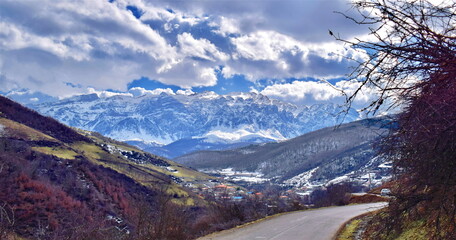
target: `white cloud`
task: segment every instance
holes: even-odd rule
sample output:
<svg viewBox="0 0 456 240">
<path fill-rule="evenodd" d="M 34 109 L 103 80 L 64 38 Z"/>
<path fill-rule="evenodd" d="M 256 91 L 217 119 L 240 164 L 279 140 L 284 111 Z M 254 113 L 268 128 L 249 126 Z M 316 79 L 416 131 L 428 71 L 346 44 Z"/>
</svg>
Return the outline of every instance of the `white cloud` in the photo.
<svg viewBox="0 0 456 240">
<path fill-rule="evenodd" d="M 132 94 L 134 96 L 153 95 L 160 95 L 161 93 L 165 93 L 169 95 L 175 95 L 174 91 L 173 90 L 169 88 L 163 89 L 164 88 L 159 88 L 152 90 L 147 90 L 143 88 L 139 87 L 130 88 L 128 92 Z"/>
<path fill-rule="evenodd" d="M 185 33 L 178 35 L 177 37 L 181 52 L 184 56 L 191 57 L 195 57 L 211 61 L 221 60 L 224 61 L 230 58 L 224 53 L 219 51 L 215 45 L 211 43 L 206 39 L 196 39 L 189 33 L 185 32 Z"/>
<path fill-rule="evenodd" d="M 239 24 L 239 22 L 235 19 L 228 18 L 223 16 L 217 17 L 214 21 L 209 24 L 209 26 L 216 27 L 217 27 L 217 29 L 212 31 L 214 32 L 221 35 L 225 37 L 230 34 L 236 34 L 240 33 L 240 29 L 238 28 Z"/>
<path fill-rule="evenodd" d="M 286 35 L 271 31 L 266 32 L 260 31 L 249 35 L 245 35 L 231 40 L 236 47 L 238 55 L 235 57 L 241 57 L 253 60 L 277 60 L 282 58 L 282 54 L 287 52 L 293 55 L 300 54 L 303 61 L 309 61 L 308 57 L 310 54 L 318 56 L 326 60 L 340 62 L 346 60 L 346 56 L 358 60 L 365 58 L 365 55 L 360 51 L 355 51 L 345 46 L 342 43 L 334 42 L 313 43 L 301 42 Z"/>
<path fill-rule="evenodd" d="M 169 88 L 157 88 L 152 90 L 148 90 L 141 87 L 133 87 L 128 90 L 128 92 L 116 92 L 105 90 L 97 90 L 93 88 L 87 88 L 85 91 L 86 94 L 91 94 L 95 93 L 98 97 L 103 98 L 107 98 L 115 96 L 119 96 L 136 97 L 148 95 L 157 96 L 163 93 L 170 95 L 191 95 L 195 93 L 190 89 L 178 90 L 175 92 Z M 29 93 L 31 91 L 20 92 L 22 91 L 15 91 L 8 94 L 9 95 L 13 94 L 17 95 L 21 95 Z M 29 99 L 33 102 L 35 100 Z"/>
<path fill-rule="evenodd" d="M 34 92 L 29 90 L 21 89 L 19 90 L 14 90 L 7 93 L 6 96 L 14 96 L 12 95 L 20 96 L 28 94 L 33 94 Z"/>
<path fill-rule="evenodd" d="M 193 91 L 189 89 L 184 89 L 186 90 L 178 90 L 177 89 L 176 94 L 181 95 L 191 95 L 196 93 L 194 92 Z"/>
<path fill-rule="evenodd" d="M 295 81 L 291 83 L 270 85 L 263 90 L 262 89 L 261 94 L 274 98 L 298 104 L 310 105 L 320 103 L 329 103 L 344 104 L 346 99 L 342 92 L 342 91 L 349 96 L 354 93 L 359 86 L 360 83 L 352 81 L 340 81 L 334 85 L 324 82 L 302 81 Z M 358 94 L 354 102 L 354 107 L 364 106 L 375 98 L 377 93 L 374 89 L 365 88 L 363 91 Z"/>
<path fill-rule="evenodd" d="M 68 1 L 22 1 L 5 0 L 0 3 L 0 86 L 6 90 L 17 88 L 27 88 L 53 95 L 66 96 L 83 91 L 88 87 L 96 89 L 112 89 L 125 92 L 128 83 L 143 76 L 168 84 L 176 85 L 187 89 L 204 86 L 213 86 L 217 84 L 216 72 L 223 65 L 223 75 L 227 78 L 241 73 L 251 80 L 294 77 L 333 77 L 345 74 L 350 64 L 344 57 L 348 56 L 361 57 L 332 40 L 326 29 L 333 29 L 354 36 L 362 33 L 358 28 L 354 29 L 341 17 L 332 11 L 348 9 L 347 0 L 321 1 L 312 0 L 306 1 L 231 1 L 223 0 L 217 1 L 117 0 L 113 2 L 88 0 Z M 142 14 L 138 19 L 126 8 L 131 5 L 136 6 Z"/>
<path fill-rule="evenodd" d="M 176 11 L 169 11 L 168 5 L 162 5 L 157 1 L 152 1 L 154 2 L 149 1 L 135 0 L 121 0 L 116 2 L 121 8 L 125 8 L 129 5 L 137 6 L 144 12 L 140 19 L 141 21 L 145 21 L 154 20 L 163 21 L 168 23 L 174 21 L 181 23 L 187 23 L 192 26 L 198 24 L 202 19 L 189 13 L 186 14 L 180 11 L 174 10 Z"/>
<path fill-rule="evenodd" d="M 350 0 L 311 0 L 299 1 L 291 0 L 245 1 L 222 0 L 212 1 L 186 1 L 164 0 L 156 0 L 156 4 L 164 7 L 173 9 L 177 12 L 184 12 L 191 16 L 204 16 L 209 14 L 215 16 L 222 16 L 228 21 L 234 21 L 239 33 L 244 34 L 249 34 L 256 31 L 272 31 L 279 32 L 305 42 L 313 42 L 332 41 L 332 39 L 328 34 L 328 28 L 342 34 L 347 37 L 355 36 L 365 32 L 364 27 L 356 25 L 352 22 L 345 20 L 343 16 L 333 13 L 336 11 L 353 14 Z M 217 25 L 223 25 L 219 21 Z"/>
<path fill-rule="evenodd" d="M 338 91 L 328 85 L 324 83 L 316 82 L 299 81 L 295 81 L 292 83 L 282 84 L 278 84 L 266 87 L 265 89 L 261 91 L 261 94 L 271 97 L 278 98 L 291 102 L 298 103 L 309 103 L 332 100 L 343 97 L 340 91 Z"/>
<path fill-rule="evenodd" d="M 349 67 L 355 64 L 353 60 L 364 60 L 365 56 L 362 51 L 356 51 L 338 42 L 314 43 L 301 42 L 289 36 L 272 31 L 259 31 L 249 35 L 245 35 L 232 39 L 232 43 L 236 48 L 232 61 L 228 61 L 228 66 L 223 69 L 223 73 L 225 77 L 230 77 L 236 74 L 242 74 L 247 76 L 252 80 L 268 78 L 286 78 L 290 77 L 299 78 L 311 77 L 318 78 L 334 78 L 341 77 L 348 73 Z"/>
<path fill-rule="evenodd" d="M 51 39 L 35 35 L 24 31 L 21 27 L 17 26 L 10 25 L 4 22 L 0 22 L 0 36 L 2 36 L 0 43 L 0 47 L 5 50 L 14 50 L 24 48 L 26 47 L 39 49 L 47 51 L 60 57 L 67 57 L 69 51 L 68 47 L 63 44 L 59 42 L 53 41 Z M 84 58 L 84 57 L 74 56 L 70 56 L 77 60 Z"/>
<path fill-rule="evenodd" d="M 100 98 L 107 98 L 115 96 L 126 96 L 130 97 L 134 96 L 130 93 L 118 92 L 107 91 L 103 90 L 97 90 L 93 88 L 88 88 L 86 92 L 89 94 L 91 94 L 95 93 Z"/>
<path fill-rule="evenodd" d="M 240 57 L 253 60 L 277 60 L 282 52 L 289 50 L 293 51 L 294 49 L 298 50 L 300 43 L 289 37 L 279 33 L 275 32 L 270 32 L 260 31 L 254 33 L 250 35 L 247 35 L 232 39 L 233 44 L 237 47 L 237 58 L 241 58 Z"/>
<path fill-rule="evenodd" d="M 142 67 L 139 71 L 145 76 L 154 76 L 151 78 L 170 85 L 174 85 L 179 86 L 182 88 L 191 88 L 197 86 L 214 86 L 217 82 L 217 77 L 215 71 L 219 66 L 213 67 L 209 64 L 204 62 L 196 61 L 190 58 L 185 58 L 171 68 L 163 70 L 157 74 L 154 70 L 149 68 L 146 66 L 140 66 Z M 129 79 L 135 79 L 134 77 Z"/>
<path fill-rule="evenodd" d="M 98 97 L 103 98 L 107 98 L 115 96 L 137 97 L 147 95 L 157 96 L 163 93 L 170 95 L 174 95 L 179 94 L 189 95 L 193 93 L 191 90 L 179 90 L 175 93 L 172 89 L 168 88 L 157 88 L 152 90 L 148 90 L 141 87 L 133 87 L 135 88 L 131 88 L 126 92 L 116 92 L 105 90 L 97 90 L 93 88 L 87 88 L 85 91 L 86 94 L 91 94 L 95 93 Z"/>
<path fill-rule="evenodd" d="M 52 91 L 51 86 L 64 86 L 63 82 L 70 82 L 77 85 L 125 90 L 127 83 L 141 75 L 137 71 L 146 68 L 151 69 L 150 77 L 155 78 L 162 72 L 170 71 L 174 65 L 179 63 L 179 58 L 175 48 L 169 45 L 166 40 L 154 30 L 134 17 L 130 12 L 106 1 L 64 1 L 56 3 L 51 1 L 30 2 L 26 4 L 14 1 L 4 1 L 0 3 L 2 18 L 0 25 L 0 66 L 5 79 L 16 82 L 21 87 L 26 87 L 39 90 L 52 95 L 81 90 L 67 87 L 63 87 L 63 92 Z"/>
</svg>

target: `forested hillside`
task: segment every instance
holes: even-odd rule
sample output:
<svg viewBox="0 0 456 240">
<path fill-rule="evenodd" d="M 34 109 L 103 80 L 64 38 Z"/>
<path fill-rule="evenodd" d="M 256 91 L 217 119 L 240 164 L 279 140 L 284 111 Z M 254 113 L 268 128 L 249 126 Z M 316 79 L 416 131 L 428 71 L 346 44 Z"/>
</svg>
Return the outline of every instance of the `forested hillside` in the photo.
<svg viewBox="0 0 456 240">
<path fill-rule="evenodd" d="M 231 150 L 221 151 L 200 151 L 174 159 L 179 162 L 198 169 L 214 170 L 215 169 L 232 168 L 236 171 L 242 171 L 257 172 L 280 183 L 285 180 L 292 178 L 298 175 L 316 169 L 312 173 L 310 180 L 314 181 L 329 180 L 360 169 L 367 166 L 369 162 L 373 168 L 382 163 L 380 158 L 375 164 L 371 162 L 376 156 L 374 145 L 375 141 L 386 134 L 391 124 L 387 118 L 378 118 L 359 121 L 318 130 L 283 142 L 259 144 Z"/>
<path fill-rule="evenodd" d="M 143 152 L 130 146 L 116 142 L 98 135 L 86 132 L 84 135 L 50 118 L 42 116 L 4 97 L 0 97 L 0 238 L 19 236 L 31 239 L 143 239 L 155 238 L 185 239 L 198 233 L 191 230 L 189 219 L 201 214 L 199 210 L 204 200 L 177 184 L 184 181 L 208 180 L 212 178 L 166 160 Z M 166 168 L 174 170 L 168 172 Z"/>
</svg>

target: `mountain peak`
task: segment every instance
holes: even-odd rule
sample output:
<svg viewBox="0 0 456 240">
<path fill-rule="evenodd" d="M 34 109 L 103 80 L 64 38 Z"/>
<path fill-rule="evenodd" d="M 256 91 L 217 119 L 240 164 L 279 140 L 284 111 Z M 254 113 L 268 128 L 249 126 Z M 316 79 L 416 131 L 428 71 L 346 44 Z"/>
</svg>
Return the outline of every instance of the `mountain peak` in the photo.
<svg viewBox="0 0 456 240">
<path fill-rule="evenodd" d="M 87 102 L 94 101 L 100 99 L 100 98 L 97 93 L 92 93 L 90 94 L 86 94 L 78 95 L 63 99 L 63 101 L 68 102 Z"/>
<path fill-rule="evenodd" d="M 137 139 L 156 142 L 160 144 L 169 144 L 178 140 L 195 138 L 224 139 L 231 143 L 243 143 L 263 141 L 274 141 L 288 139 L 317 129 L 355 120 L 359 118 L 358 112 L 349 112 L 343 120 L 336 118 L 342 109 L 332 105 L 323 104 L 310 107 L 298 106 L 273 99 L 258 93 L 232 93 L 224 95 L 220 95 L 210 91 L 188 95 L 170 95 L 164 92 L 159 95 L 135 96 L 116 96 L 108 98 L 101 98 L 96 94 L 82 95 L 48 104 L 40 104 L 31 106 L 40 112 L 53 117 L 71 126 L 98 132 L 104 135 L 123 141 Z M 179 153 L 186 153 L 187 149 Z"/>
</svg>

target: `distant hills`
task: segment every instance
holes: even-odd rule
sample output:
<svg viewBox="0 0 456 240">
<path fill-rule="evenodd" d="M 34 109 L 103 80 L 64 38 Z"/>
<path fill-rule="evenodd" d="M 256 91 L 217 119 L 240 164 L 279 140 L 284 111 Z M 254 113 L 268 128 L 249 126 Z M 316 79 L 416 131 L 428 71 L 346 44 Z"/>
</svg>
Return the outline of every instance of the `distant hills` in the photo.
<svg viewBox="0 0 456 240">
<path fill-rule="evenodd" d="M 388 176 L 389 166 L 375 153 L 374 146 L 376 141 L 387 133 L 391 123 L 387 118 L 377 118 L 375 119 L 367 119 L 314 131 L 286 141 L 253 145 L 225 151 L 200 151 L 188 154 L 174 159 L 175 161 L 200 170 L 215 173 L 223 169 L 229 169 L 230 175 L 237 171 L 241 176 L 250 173 L 268 179 L 276 183 L 290 185 L 298 187 L 304 186 L 323 185 L 333 180 L 340 180 L 367 181 L 365 175 L 371 174 L 371 181 L 378 180 Z"/>
<path fill-rule="evenodd" d="M 211 172 L 231 168 L 235 171 L 243 171 L 260 174 L 260 178 L 271 180 L 279 184 L 306 185 L 318 184 L 343 176 L 359 177 L 373 168 L 375 164 L 380 165 L 381 159 L 374 157 L 373 143 L 382 135 L 387 132 L 387 120 L 382 118 L 351 122 L 360 118 L 356 111 L 351 110 L 346 114 L 340 114 L 343 109 L 333 104 L 324 104 L 309 106 L 298 106 L 273 99 L 254 93 L 233 93 L 222 96 L 212 92 L 205 92 L 189 95 L 165 94 L 135 96 L 122 94 L 109 97 L 92 94 L 75 96 L 70 98 L 38 104 L 28 105 L 42 113 L 55 118 L 71 126 L 102 134 L 130 144 L 150 153 L 171 158 L 189 166 Z"/>
<path fill-rule="evenodd" d="M 309 106 L 299 106 L 272 99 L 260 94 L 252 93 L 236 93 L 221 95 L 211 92 L 205 92 L 189 95 L 171 95 L 165 94 L 136 96 L 118 95 L 110 97 L 100 97 L 96 94 L 82 95 L 47 103 L 27 105 L 41 113 L 52 117 L 68 125 L 86 130 L 98 132 L 106 136 L 133 144 L 149 152 L 162 156 L 172 158 L 198 150 L 219 150 L 245 146 L 250 144 L 284 140 L 298 136 L 308 132 L 345 122 L 349 122 L 359 119 L 359 114 L 353 109 L 346 114 L 338 115 L 343 109 L 336 105 L 330 104 L 324 104 Z"/>
</svg>

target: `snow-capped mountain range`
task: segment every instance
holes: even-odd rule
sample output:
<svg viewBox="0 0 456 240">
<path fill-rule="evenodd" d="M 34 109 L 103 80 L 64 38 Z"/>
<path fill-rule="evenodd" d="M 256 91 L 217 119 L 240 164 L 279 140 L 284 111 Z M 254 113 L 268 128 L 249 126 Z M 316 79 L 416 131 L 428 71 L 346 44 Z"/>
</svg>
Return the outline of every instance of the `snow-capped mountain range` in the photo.
<svg viewBox="0 0 456 240">
<path fill-rule="evenodd" d="M 286 140 L 322 128 L 356 120 L 360 118 L 359 114 L 354 109 L 346 114 L 340 114 L 344 109 L 334 104 L 324 104 L 308 106 L 299 106 L 269 98 L 263 95 L 254 93 L 235 93 L 224 95 L 219 95 L 213 92 L 204 92 L 190 95 L 162 93 L 155 95 L 134 96 L 130 95 L 118 95 L 107 97 L 94 94 L 81 95 L 47 103 L 27 105 L 41 113 L 55 118 L 68 125 L 91 131 L 95 131 L 115 139 L 134 143 L 144 149 L 166 157 L 174 157 L 197 150 L 210 149 L 224 149 L 254 143 Z"/>
</svg>

